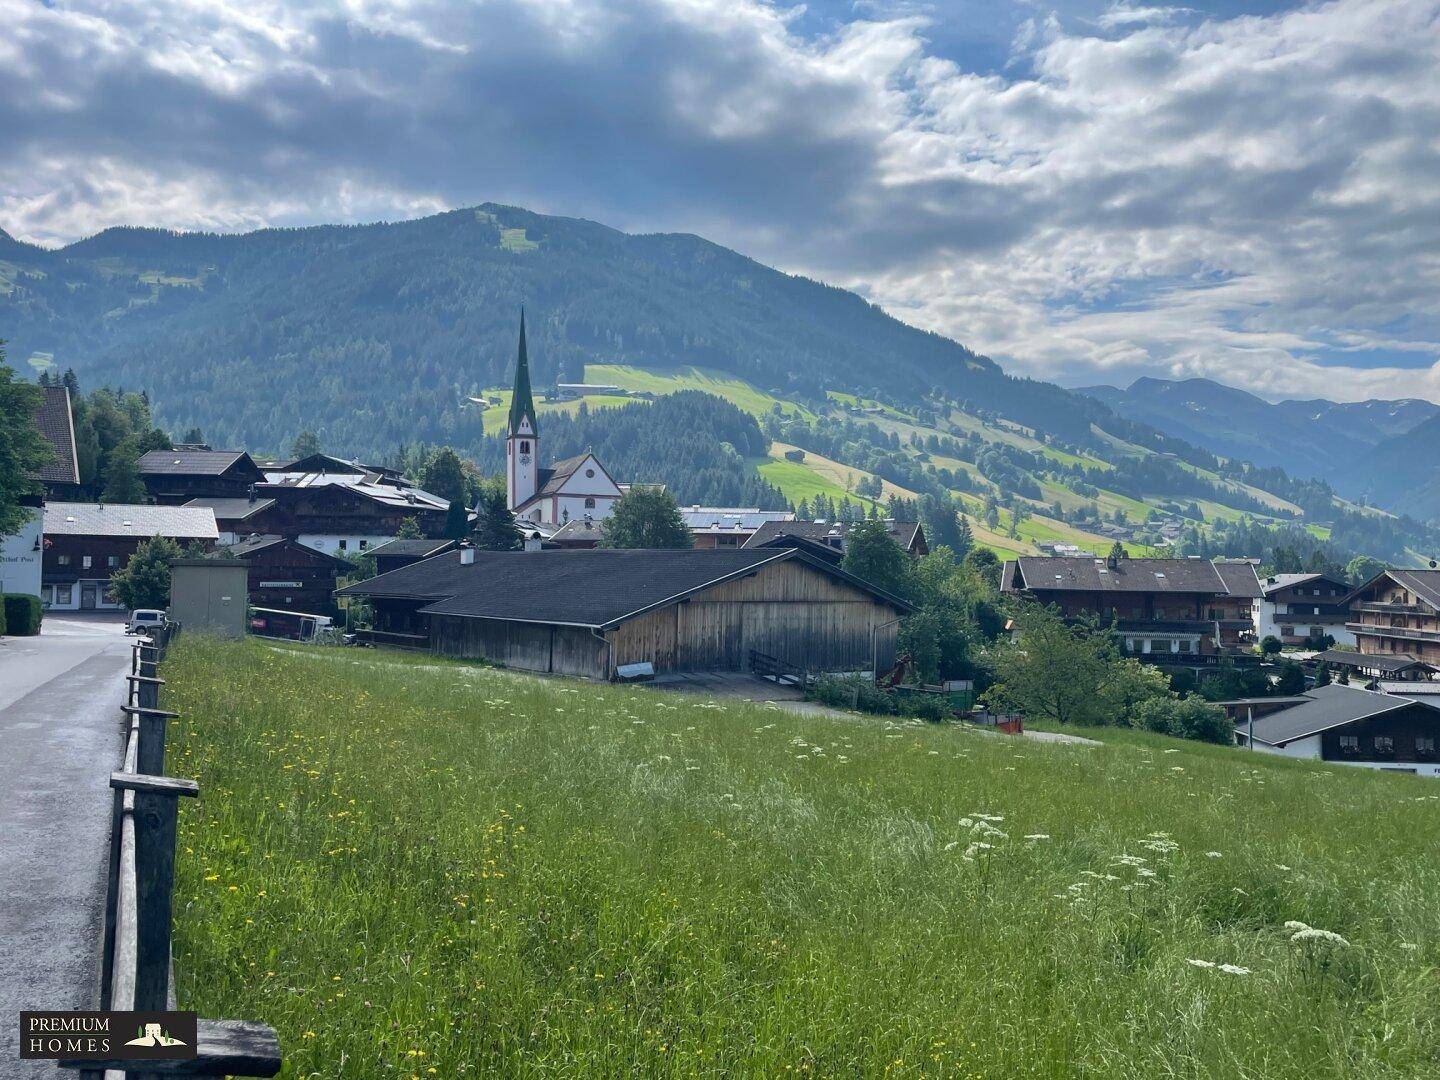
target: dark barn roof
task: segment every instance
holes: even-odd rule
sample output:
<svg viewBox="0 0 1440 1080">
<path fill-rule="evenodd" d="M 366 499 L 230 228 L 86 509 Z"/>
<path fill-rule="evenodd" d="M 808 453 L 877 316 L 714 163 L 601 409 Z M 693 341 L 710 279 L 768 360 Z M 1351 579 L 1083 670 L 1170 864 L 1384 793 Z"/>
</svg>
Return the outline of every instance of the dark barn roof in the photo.
<svg viewBox="0 0 1440 1080">
<path fill-rule="evenodd" d="M 76 484 L 80 482 L 74 436 L 72 414 L 68 388 L 61 385 L 41 387 L 43 396 L 35 417 L 38 430 L 54 449 L 54 456 L 37 473 L 36 478 L 43 482 L 61 484 Z"/>
<path fill-rule="evenodd" d="M 317 555 L 336 565 L 344 565 L 344 560 L 293 539 L 278 535 L 266 534 L 251 537 L 224 550 L 240 558 L 278 546 L 297 548 L 309 555 Z"/>
<path fill-rule="evenodd" d="M 1282 746 L 1299 739 L 1417 704 L 1411 700 L 1333 683 L 1304 692 L 1305 702 L 1255 719 L 1253 723 L 1253 736 L 1256 741 L 1275 746 Z M 1252 729 L 1247 720 L 1236 727 L 1238 731 L 1247 735 Z M 1432 709 L 1427 704 L 1421 708 Z"/>
<path fill-rule="evenodd" d="M 1203 559 L 1166 559 L 1132 558 L 1117 559 L 1114 569 L 1109 566 L 1106 559 L 1094 557 L 1021 557 L 1014 561 L 1020 580 L 1019 588 L 1030 591 L 1072 591 L 1118 593 L 1164 592 L 1226 594 L 1227 586 L 1214 565 Z"/>
<path fill-rule="evenodd" d="M 162 450 L 145 453 L 138 461 L 139 472 L 143 475 L 221 476 L 238 463 L 248 466 L 248 471 L 259 475 L 259 470 L 246 452 L 179 450 Z"/>
<path fill-rule="evenodd" d="M 339 590 L 337 594 L 429 601 L 420 613 L 606 629 L 651 610 L 677 602 L 705 588 L 751 573 L 766 565 L 795 558 L 828 575 L 837 577 L 904 612 L 910 605 L 832 566 L 793 550 L 685 550 L 569 549 L 531 552 L 476 551 L 473 565 L 462 565 L 457 551 L 407 566 Z"/>
</svg>

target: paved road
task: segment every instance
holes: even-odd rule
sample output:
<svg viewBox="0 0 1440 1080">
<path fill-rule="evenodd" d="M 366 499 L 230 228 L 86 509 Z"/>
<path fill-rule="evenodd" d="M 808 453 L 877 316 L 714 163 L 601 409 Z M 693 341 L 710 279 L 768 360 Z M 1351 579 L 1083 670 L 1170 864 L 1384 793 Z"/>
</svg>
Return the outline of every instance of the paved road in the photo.
<svg viewBox="0 0 1440 1080">
<path fill-rule="evenodd" d="M 103 617 L 88 621 L 47 615 L 39 638 L 0 638 L 0 1080 L 58 1075 L 52 1063 L 18 1061 L 18 1012 L 24 1008 L 94 1008 L 98 979 L 98 950 L 109 834 L 109 775 L 118 765 L 121 749 L 119 712 L 131 651 L 121 622 Z"/>
</svg>

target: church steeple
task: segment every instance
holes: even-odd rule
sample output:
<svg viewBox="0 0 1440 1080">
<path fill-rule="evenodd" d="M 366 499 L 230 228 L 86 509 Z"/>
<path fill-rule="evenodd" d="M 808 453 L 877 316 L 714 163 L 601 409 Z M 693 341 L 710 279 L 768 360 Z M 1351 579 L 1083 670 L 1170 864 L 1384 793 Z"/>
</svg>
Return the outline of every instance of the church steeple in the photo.
<svg viewBox="0 0 1440 1080">
<path fill-rule="evenodd" d="M 509 412 L 508 431 L 512 435 L 524 430 L 523 420 L 529 420 L 528 434 L 532 435 L 538 434 L 538 428 L 532 395 L 528 362 L 524 310 L 522 305 L 520 322 L 517 367 L 513 394 Z"/>
<path fill-rule="evenodd" d="M 516 374 L 508 421 L 507 444 L 507 501 L 510 509 L 514 510 L 535 495 L 539 487 L 539 466 L 538 427 L 531 388 L 526 341 L 524 311 L 522 306 Z"/>
</svg>

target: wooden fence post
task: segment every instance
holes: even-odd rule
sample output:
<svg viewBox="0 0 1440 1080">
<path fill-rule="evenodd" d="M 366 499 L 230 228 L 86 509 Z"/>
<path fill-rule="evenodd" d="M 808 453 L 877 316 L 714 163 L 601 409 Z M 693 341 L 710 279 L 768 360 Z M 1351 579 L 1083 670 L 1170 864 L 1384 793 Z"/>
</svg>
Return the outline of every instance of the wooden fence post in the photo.
<svg viewBox="0 0 1440 1080">
<path fill-rule="evenodd" d="M 134 717 L 139 733 L 137 758 L 135 771 L 141 774 L 153 776 L 163 776 L 166 739 L 166 724 L 169 719 L 178 717 L 178 713 L 153 708 L 122 706 L 122 712 Z"/>
<path fill-rule="evenodd" d="M 110 784 L 113 789 L 134 791 L 134 811 L 137 890 L 137 913 L 135 1009 L 141 1011 L 162 1011 L 168 1008 L 171 941 L 172 899 L 179 797 L 197 797 L 198 785 L 193 781 L 144 773 L 112 773 Z"/>
</svg>

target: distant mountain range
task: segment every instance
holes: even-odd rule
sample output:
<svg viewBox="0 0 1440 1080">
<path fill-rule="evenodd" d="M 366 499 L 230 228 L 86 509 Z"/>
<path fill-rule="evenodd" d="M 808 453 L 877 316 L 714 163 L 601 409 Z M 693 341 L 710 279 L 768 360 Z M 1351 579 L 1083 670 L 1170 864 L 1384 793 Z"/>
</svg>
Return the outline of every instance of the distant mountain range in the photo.
<svg viewBox="0 0 1440 1080">
<path fill-rule="evenodd" d="M 1294 476 L 1324 478 L 1343 494 L 1424 517 L 1440 512 L 1440 499 L 1426 512 L 1407 504 L 1419 487 L 1440 485 L 1440 406 L 1423 398 L 1337 403 L 1321 399 L 1269 402 L 1248 392 L 1202 378 L 1174 381 L 1143 377 L 1123 390 L 1110 386 L 1085 387 L 1078 391 L 1105 403 L 1122 416 L 1153 427 L 1222 456 L 1281 467 Z"/>
</svg>

